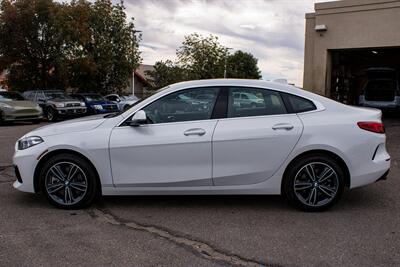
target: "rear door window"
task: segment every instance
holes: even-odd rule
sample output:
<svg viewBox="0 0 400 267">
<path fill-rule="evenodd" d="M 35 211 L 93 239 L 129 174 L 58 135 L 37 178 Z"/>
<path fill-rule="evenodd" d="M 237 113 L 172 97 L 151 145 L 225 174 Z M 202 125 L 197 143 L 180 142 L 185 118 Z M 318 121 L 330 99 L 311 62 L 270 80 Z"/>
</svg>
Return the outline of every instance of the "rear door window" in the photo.
<svg viewBox="0 0 400 267">
<path fill-rule="evenodd" d="M 241 117 L 261 116 L 270 115 L 287 114 L 286 109 L 282 99 L 279 93 L 271 90 L 263 89 L 252 88 L 242 87 L 238 87 L 234 88 L 231 88 L 229 92 L 228 109 L 228 118 Z"/>
<path fill-rule="evenodd" d="M 393 101 L 395 96 L 396 90 L 396 85 L 395 80 L 372 80 L 367 83 L 367 84 L 365 88 L 365 99 L 368 101 Z"/>
</svg>

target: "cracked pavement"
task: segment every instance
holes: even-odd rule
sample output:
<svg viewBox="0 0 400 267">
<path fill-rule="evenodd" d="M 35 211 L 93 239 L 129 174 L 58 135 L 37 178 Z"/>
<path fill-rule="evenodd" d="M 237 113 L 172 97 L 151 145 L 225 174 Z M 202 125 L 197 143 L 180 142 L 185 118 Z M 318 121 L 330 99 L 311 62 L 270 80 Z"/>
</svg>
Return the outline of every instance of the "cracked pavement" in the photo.
<svg viewBox="0 0 400 267">
<path fill-rule="evenodd" d="M 388 141 L 388 149 L 392 157 L 392 169 L 388 180 L 355 190 L 345 192 L 341 201 L 330 211 L 322 213 L 306 213 L 295 210 L 279 197 L 275 196 L 158 196 L 104 197 L 92 207 L 85 210 L 69 211 L 59 210 L 49 206 L 43 196 L 18 192 L 11 187 L 15 179 L 11 165 L 14 142 L 21 136 L 38 125 L 11 125 L 0 128 L 0 266 L 232 266 L 400 266 L 400 209 L 398 204 L 400 200 L 399 166 L 400 150 L 400 121 L 392 119 L 386 122 Z"/>
</svg>

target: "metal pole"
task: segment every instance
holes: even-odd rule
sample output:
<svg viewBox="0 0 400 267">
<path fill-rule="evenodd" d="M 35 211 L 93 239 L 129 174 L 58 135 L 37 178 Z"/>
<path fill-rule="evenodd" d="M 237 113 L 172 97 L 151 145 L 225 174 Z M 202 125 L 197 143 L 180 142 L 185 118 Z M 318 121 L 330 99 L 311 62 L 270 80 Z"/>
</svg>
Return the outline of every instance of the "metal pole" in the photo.
<svg viewBox="0 0 400 267">
<path fill-rule="evenodd" d="M 227 56 L 225 56 L 225 60 L 224 69 L 224 78 L 226 78 L 226 74 L 227 62 Z"/>
<path fill-rule="evenodd" d="M 226 50 L 227 48 L 227 52 L 225 56 L 224 72 L 224 79 L 226 78 L 227 70 L 227 63 L 228 51 L 234 48 L 231 48 L 227 47 Z"/>
</svg>

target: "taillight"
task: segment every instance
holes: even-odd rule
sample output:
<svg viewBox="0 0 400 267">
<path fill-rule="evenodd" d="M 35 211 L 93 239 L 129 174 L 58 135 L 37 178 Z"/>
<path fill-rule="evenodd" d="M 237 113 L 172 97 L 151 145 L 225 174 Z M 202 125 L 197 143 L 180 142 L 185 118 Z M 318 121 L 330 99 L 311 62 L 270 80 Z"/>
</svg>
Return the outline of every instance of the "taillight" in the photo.
<svg viewBox="0 0 400 267">
<path fill-rule="evenodd" d="M 383 123 L 379 122 L 359 122 L 357 123 L 359 127 L 361 129 L 376 133 L 384 134 L 385 133 L 385 129 Z"/>
</svg>

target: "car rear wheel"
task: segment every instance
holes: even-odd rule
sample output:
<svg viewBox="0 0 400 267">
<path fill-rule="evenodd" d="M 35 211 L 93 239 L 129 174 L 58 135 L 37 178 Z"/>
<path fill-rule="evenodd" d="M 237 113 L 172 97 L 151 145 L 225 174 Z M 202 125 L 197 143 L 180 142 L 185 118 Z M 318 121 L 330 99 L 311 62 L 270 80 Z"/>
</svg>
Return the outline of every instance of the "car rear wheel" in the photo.
<svg viewBox="0 0 400 267">
<path fill-rule="evenodd" d="M 88 206 L 92 203 L 95 197 L 97 185 L 96 176 L 90 164 L 85 160 L 77 156 L 69 154 L 60 154 L 53 157 L 47 162 L 44 165 L 40 172 L 40 180 L 41 190 L 45 195 L 50 204 L 63 209 L 76 209 Z"/>
<path fill-rule="evenodd" d="M 48 121 L 52 121 L 53 122 L 57 121 L 57 117 L 56 112 L 53 108 L 49 107 L 46 112 L 46 117 Z"/>
<path fill-rule="evenodd" d="M 288 170 L 285 175 L 283 186 L 284 192 L 289 201 L 301 209 L 307 211 L 322 211 L 331 207 L 339 200 L 344 188 L 344 172 L 338 163 L 328 156 L 321 154 L 314 154 L 300 159 L 290 165 Z"/>
</svg>

